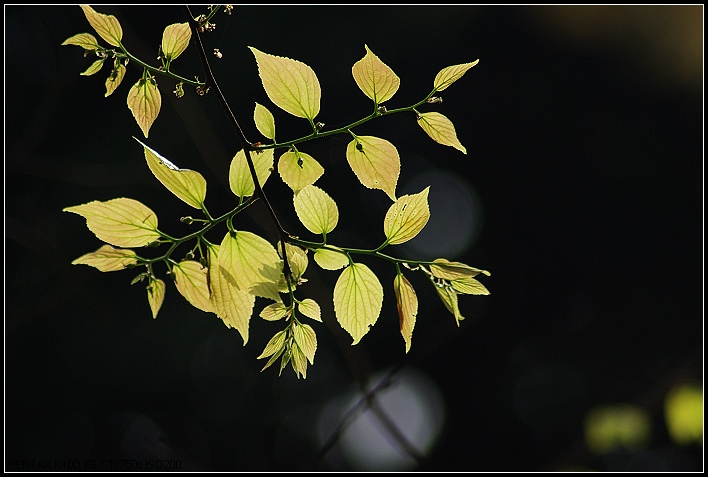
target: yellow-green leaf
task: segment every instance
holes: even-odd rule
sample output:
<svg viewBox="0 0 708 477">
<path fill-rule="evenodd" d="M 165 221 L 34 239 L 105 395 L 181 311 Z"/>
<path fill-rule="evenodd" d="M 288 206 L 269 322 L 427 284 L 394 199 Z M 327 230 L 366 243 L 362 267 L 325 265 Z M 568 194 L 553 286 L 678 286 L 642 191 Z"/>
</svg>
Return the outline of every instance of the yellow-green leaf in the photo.
<svg viewBox="0 0 708 477">
<path fill-rule="evenodd" d="M 244 150 L 242 149 L 236 153 L 230 165 L 229 174 L 229 182 L 232 192 L 239 197 L 248 197 L 253 195 L 255 191 L 255 187 Z M 257 154 L 253 152 L 250 154 L 259 183 L 262 188 L 272 172 L 274 157 L 273 149 L 269 149 Z"/>
<path fill-rule="evenodd" d="M 401 196 L 388 210 L 384 220 L 384 231 L 388 244 L 394 245 L 403 243 L 413 238 L 422 230 L 429 220 L 430 214 L 428 202 L 429 187 L 427 187 L 419 193 L 415 194 Z"/>
<path fill-rule="evenodd" d="M 242 230 L 232 234 L 228 231 L 221 243 L 219 258 L 219 264 L 234 280 L 236 286 L 239 290 L 276 301 L 281 301 L 278 284 L 282 273 L 282 263 L 275 249 L 268 241 L 253 233 Z"/>
<path fill-rule="evenodd" d="M 334 307 L 336 316 L 339 323 L 353 338 L 353 345 L 357 344 L 376 322 L 379 316 L 383 300 L 383 289 L 377 277 L 366 265 L 359 263 L 353 263 L 342 271 L 335 285 L 334 292 Z"/>
<path fill-rule="evenodd" d="M 210 294 L 208 278 L 208 269 L 198 262 L 193 260 L 185 260 L 180 262 L 171 269 L 175 280 L 176 287 L 180 294 L 191 304 L 195 307 L 206 312 L 216 312 L 214 305 L 210 300 Z"/>
<path fill-rule="evenodd" d="M 169 62 L 177 58 L 187 47 L 191 38 L 192 33 L 189 24 L 185 22 L 167 26 L 164 31 L 161 46 L 164 57 Z"/>
<path fill-rule="evenodd" d="M 249 323 L 255 301 L 255 296 L 238 288 L 233 276 L 219 265 L 220 246 L 211 244 L 208 248 L 209 265 L 208 272 L 209 276 L 210 298 L 218 317 L 222 319 L 228 328 L 235 328 L 241 335 L 245 346 L 249 337 Z"/>
<path fill-rule="evenodd" d="M 121 83 L 125 75 L 126 71 L 126 67 L 116 59 L 111 75 L 107 78 L 105 83 L 106 89 L 105 97 L 110 96 Z"/>
<path fill-rule="evenodd" d="M 139 201 L 128 198 L 117 198 L 105 202 L 95 201 L 80 205 L 64 208 L 63 211 L 75 213 L 84 217 L 87 222 L 87 226 L 100 240 L 119 247 L 140 247 L 155 241 L 160 235 L 157 230 L 158 219 L 153 211 Z"/>
<path fill-rule="evenodd" d="M 455 65 L 444 68 L 437 74 L 434 80 L 434 89 L 437 91 L 441 91 L 445 89 L 464 75 L 467 70 L 478 64 L 479 60 L 473 62 Z"/>
<path fill-rule="evenodd" d="M 264 308 L 261 312 L 259 316 L 265 320 L 270 321 L 276 321 L 281 319 L 288 315 L 288 308 L 281 302 L 277 302 L 269 305 Z"/>
<path fill-rule="evenodd" d="M 157 179 L 171 192 L 187 204 L 197 209 L 201 209 L 206 196 L 206 181 L 200 173 L 191 170 L 179 168 L 136 138 L 135 138 L 143 147 L 146 160 L 149 168 Z"/>
<path fill-rule="evenodd" d="M 129 90 L 127 101 L 128 106 L 146 138 L 148 137 L 149 129 L 160 112 L 161 104 L 161 96 L 154 79 L 149 79 L 145 80 L 141 79 Z"/>
<path fill-rule="evenodd" d="M 105 60 L 105 58 L 94 61 L 84 72 L 83 72 L 79 75 L 89 76 L 94 74 L 101 70 Z"/>
<path fill-rule="evenodd" d="M 451 262 L 442 258 L 434 259 L 434 263 L 430 265 L 430 270 L 435 277 L 447 280 L 452 280 L 469 277 L 473 277 L 481 273 L 490 277 L 490 272 L 472 267 L 460 262 Z"/>
<path fill-rule="evenodd" d="M 285 247 L 292 276 L 293 276 L 296 282 L 299 281 L 302 276 L 305 272 L 309 263 L 307 255 L 307 251 L 299 247 L 285 242 Z M 278 243 L 277 252 L 282 258 L 281 243 Z"/>
<path fill-rule="evenodd" d="M 253 47 L 249 47 L 255 56 L 263 86 L 270 100 L 278 107 L 293 115 L 311 120 L 315 118 L 320 109 L 321 88 L 318 80 L 313 70 L 302 62 L 288 58 L 271 55 L 260 51 Z"/>
<path fill-rule="evenodd" d="M 463 278 L 454 279 L 450 281 L 451 285 L 457 293 L 463 294 L 482 295 L 489 295 L 490 293 L 487 289 L 482 283 L 475 279 L 470 277 L 461 277 Z"/>
<path fill-rule="evenodd" d="M 254 111 L 254 120 L 256 127 L 260 133 L 268 139 L 275 140 L 275 127 L 274 118 L 271 112 L 264 106 L 256 102 L 256 105 Z"/>
<path fill-rule="evenodd" d="M 324 174 L 324 168 L 312 157 L 305 153 L 288 151 L 283 153 L 278 162 L 278 171 L 283 181 L 296 193 L 309 185 L 313 184 Z"/>
<path fill-rule="evenodd" d="M 418 309 L 418 300 L 415 291 L 410 283 L 403 274 L 399 273 L 394 280 L 394 290 L 397 302 L 397 307 L 399 318 L 400 331 L 405 342 L 406 349 L 406 353 L 410 350 L 413 330 L 415 325 Z"/>
<path fill-rule="evenodd" d="M 286 335 L 286 330 L 282 330 L 274 335 L 269 341 L 261 355 L 256 358 L 261 359 L 268 357 L 277 353 L 283 349 L 285 341 Z M 263 368 L 264 369 L 270 365 L 270 363 Z"/>
<path fill-rule="evenodd" d="M 399 88 L 400 82 L 400 78 L 394 73 L 392 69 L 385 64 L 365 45 L 366 53 L 364 57 L 353 65 L 352 69 L 352 73 L 355 80 L 360 89 L 377 105 L 382 103 L 391 98 Z"/>
<path fill-rule="evenodd" d="M 94 36 L 88 33 L 79 33 L 65 40 L 61 45 L 74 45 L 79 46 L 89 51 L 96 51 L 99 47 L 97 40 Z"/>
<path fill-rule="evenodd" d="M 333 246 L 327 246 L 331 248 L 320 248 L 315 251 L 314 256 L 315 262 L 322 268 L 328 270 L 337 270 L 349 265 L 349 259 L 347 255 L 342 252 L 339 252 L 332 250 Z"/>
<path fill-rule="evenodd" d="M 147 288 L 147 293 L 149 305 L 151 309 L 153 318 L 155 319 L 163 303 L 165 294 L 165 282 L 159 278 L 149 277 L 149 280 Z"/>
<path fill-rule="evenodd" d="M 306 377 L 307 359 L 303 351 L 297 345 L 291 346 L 291 357 L 290 361 L 293 368 L 298 378 L 299 378 L 301 374 L 304 380 Z"/>
<path fill-rule="evenodd" d="M 118 20 L 115 16 L 102 14 L 97 12 L 91 7 L 87 5 L 80 5 L 88 21 L 101 38 L 111 45 L 118 47 L 122 39 L 123 32 L 120 24 Z"/>
<path fill-rule="evenodd" d="M 396 200 L 395 190 L 400 171 L 400 157 L 394 145 L 383 139 L 370 136 L 359 136 L 348 144 L 346 152 L 347 161 L 360 182 L 367 188 L 383 190 L 392 200 Z"/>
<path fill-rule="evenodd" d="M 105 244 L 94 252 L 88 253 L 77 258 L 70 263 L 74 265 L 81 264 L 92 266 L 103 272 L 116 271 L 124 269 L 129 266 L 137 263 L 137 256 L 133 250 L 123 249 L 117 249 L 107 244 Z"/>
<path fill-rule="evenodd" d="M 321 189 L 313 185 L 308 185 L 294 196 L 294 206 L 299 219 L 306 228 L 311 232 L 317 234 L 327 234 L 337 226 L 339 215 L 337 206 L 334 200 L 325 192 Z"/>
<path fill-rule="evenodd" d="M 312 327 L 306 324 L 299 324 L 294 327 L 293 335 L 296 343 L 300 349 L 307 358 L 310 364 L 314 364 L 314 356 L 316 351 L 317 345 L 316 335 Z"/>
<path fill-rule="evenodd" d="M 454 317 L 459 328 L 459 322 L 464 319 L 459 309 L 458 299 L 458 295 L 451 287 L 445 286 L 439 286 L 434 284 L 434 287 L 438 295 L 448 311 L 453 314 Z"/>
<path fill-rule="evenodd" d="M 321 317 L 321 311 L 320 307 L 318 303 L 312 299 L 306 298 L 301 301 L 298 305 L 298 311 L 303 315 L 317 321 L 322 322 Z"/>
<path fill-rule="evenodd" d="M 426 133 L 435 141 L 443 145 L 451 146 L 466 154 L 466 149 L 457 138 L 454 126 L 450 120 L 445 116 L 437 112 L 427 112 L 419 115 L 417 122 Z"/>
</svg>

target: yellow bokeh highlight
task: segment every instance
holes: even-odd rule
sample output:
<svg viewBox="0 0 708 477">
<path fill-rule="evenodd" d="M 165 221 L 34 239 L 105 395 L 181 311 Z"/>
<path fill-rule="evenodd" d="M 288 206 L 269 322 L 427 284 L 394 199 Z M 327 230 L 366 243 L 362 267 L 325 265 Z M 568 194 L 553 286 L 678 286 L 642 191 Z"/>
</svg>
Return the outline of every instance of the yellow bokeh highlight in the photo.
<svg viewBox="0 0 708 477">
<path fill-rule="evenodd" d="M 676 386 L 669 391 L 665 399 L 664 406 L 666 425 L 670 436 L 674 442 L 680 445 L 685 445 L 693 442 L 702 443 L 703 433 L 703 395 L 702 388 L 697 385 L 689 385 L 685 384 Z"/>
<path fill-rule="evenodd" d="M 596 454 L 606 454 L 617 448 L 621 447 L 635 452 L 645 447 L 649 441 L 651 430 L 650 417 L 644 409 L 630 404 L 621 404 L 609 406 L 596 407 L 588 412 L 585 419 L 585 439 L 588 449 Z"/>
</svg>

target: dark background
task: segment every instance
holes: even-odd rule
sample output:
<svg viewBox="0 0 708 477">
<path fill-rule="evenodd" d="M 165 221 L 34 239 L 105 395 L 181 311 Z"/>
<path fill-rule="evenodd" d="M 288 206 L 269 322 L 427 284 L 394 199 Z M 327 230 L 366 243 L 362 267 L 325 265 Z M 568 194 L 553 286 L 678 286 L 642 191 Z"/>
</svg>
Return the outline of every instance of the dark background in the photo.
<svg viewBox="0 0 708 477">
<path fill-rule="evenodd" d="M 150 173 L 134 136 L 143 138 L 124 101 L 142 71 L 131 63 L 123 84 L 111 97 L 104 97 L 107 68 L 91 78 L 78 75 L 94 60 L 61 41 L 79 32 L 92 32 L 79 6 L 5 6 L 5 470 L 21 460 L 180 459 L 184 468 L 220 471 L 358 469 L 357 464 L 317 454 L 324 444 L 313 437 L 320 413 L 334 398 L 348 395 L 362 377 L 402 364 L 434 382 L 445 404 L 445 425 L 433 449 L 417 468 L 431 471 L 703 470 L 700 445 L 678 446 L 667 436 L 662 399 L 674 384 L 703 382 L 703 6 L 691 6 L 558 7 L 512 6 L 235 6 L 234 16 L 217 15 L 217 30 L 204 38 L 207 48 L 219 47 L 225 57 L 212 61 L 216 78 L 250 140 L 260 140 L 252 120 L 254 101 L 265 105 L 274 113 L 279 141 L 308 134 L 308 124 L 273 107 L 264 93 L 249 46 L 302 61 L 314 69 L 322 87 L 321 121 L 336 128 L 369 114 L 370 104 L 351 78 L 351 66 L 365 54 L 364 43 L 399 75 L 402 84 L 388 108 L 411 105 L 429 93 L 436 73 L 445 66 L 481 60 L 442 95 L 445 103 L 420 109 L 441 112 L 451 119 L 468 154 L 432 142 L 408 115 L 394 115 L 359 127 L 356 134 L 382 136 L 397 146 L 403 162 L 398 194 L 421 190 L 404 190 L 418 172 L 444 172 L 474 190 L 477 237 L 449 258 L 492 271 L 483 281 L 492 295 L 459 298 L 464 320 L 458 328 L 428 285 L 412 275 L 421 303 L 411 352 L 406 355 L 398 329 L 390 266 L 362 258 L 379 276 L 386 292 L 382 314 L 373 330 L 355 347 L 335 322 L 330 294 L 337 275 L 310 264 L 305 291 L 322 305 L 324 324 L 314 323 L 319 348 L 306 380 L 297 380 L 289 367 L 279 376 L 255 359 L 280 325 L 253 318 L 249 344 L 215 318 L 189 306 L 169 282 L 163 308 L 153 321 L 142 285 L 128 285 L 137 271 L 105 273 L 69 262 L 101 245 L 79 216 L 60 212 L 63 207 L 118 197 L 136 198 L 157 212 L 161 230 L 176 236 L 191 230 L 177 219 L 194 211 L 163 189 Z M 227 181 L 228 163 L 239 146 L 213 93 L 199 99 L 191 88 L 177 101 L 170 79 L 158 78 L 164 105 L 146 143 L 183 168 L 201 171 L 208 183 L 207 204 L 215 215 L 233 207 Z M 388 198 L 359 186 L 343 158 L 348 136 L 302 144 L 326 169 L 318 184 L 336 199 L 342 216 L 331 243 L 362 248 L 378 246 Z M 639 450 L 620 449 L 599 457 L 583 441 L 583 418 L 594 407 L 626 403 L 642 407 L 651 417 L 651 439 Z M 180 7 L 103 7 L 96 11 L 116 15 L 124 28 L 124 43 L 132 53 L 153 65 L 164 26 L 185 20 Z M 267 185 L 287 230 L 307 236 L 293 214 L 287 190 L 275 175 Z M 273 239 L 263 208 L 255 205 L 238 225 Z M 188 78 L 201 71 L 193 43 L 172 68 Z M 430 190 L 433 214 L 437 189 Z"/>
</svg>

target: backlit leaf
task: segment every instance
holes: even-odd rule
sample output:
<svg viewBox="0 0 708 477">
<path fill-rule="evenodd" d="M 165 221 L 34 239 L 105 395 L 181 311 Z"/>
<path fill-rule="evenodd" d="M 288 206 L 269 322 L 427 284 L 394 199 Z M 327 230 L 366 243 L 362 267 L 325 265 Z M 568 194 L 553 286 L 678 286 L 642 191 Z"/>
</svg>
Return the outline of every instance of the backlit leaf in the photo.
<svg viewBox="0 0 708 477">
<path fill-rule="evenodd" d="M 185 260 L 180 262 L 172 268 L 172 273 L 175 280 L 176 287 L 180 294 L 186 298 L 188 302 L 197 308 L 206 312 L 217 312 L 214 306 L 210 299 L 210 293 L 208 279 L 208 269 L 198 262 L 193 260 Z"/>
<path fill-rule="evenodd" d="M 266 346 L 263 352 L 256 359 L 262 359 L 268 357 L 277 353 L 283 349 L 285 341 L 286 335 L 286 330 L 282 330 L 274 335 L 269 341 Z M 270 363 L 263 368 L 266 369 L 270 364 Z"/>
<path fill-rule="evenodd" d="M 367 188 L 383 190 L 392 200 L 396 200 L 395 190 L 400 171 L 400 158 L 397 150 L 394 145 L 383 139 L 370 136 L 359 136 L 348 144 L 346 152 L 347 161 L 360 182 Z"/>
<path fill-rule="evenodd" d="M 457 293 L 463 294 L 482 295 L 489 295 L 490 293 L 486 287 L 482 283 L 475 279 L 470 277 L 464 277 L 462 278 L 454 279 L 450 281 L 451 285 Z"/>
<path fill-rule="evenodd" d="M 106 88 L 106 92 L 104 96 L 106 97 L 110 96 L 121 83 L 122 82 L 126 72 L 126 67 L 116 59 L 113 70 L 111 74 L 106 80 L 105 84 Z"/>
<path fill-rule="evenodd" d="M 320 84 L 313 70 L 304 63 L 288 58 L 271 55 L 260 51 L 253 47 L 249 47 L 255 56 L 263 86 L 270 100 L 277 106 L 293 115 L 311 120 L 319 113 L 321 93 Z"/>
<path fill-rule="evenodd" d="M 73 265 L 82 264 L 92 266 L 103 272 L 123 270 L 129 266 L 137 263 L 137 256 L 133 250 L 123 249 L 117 249 L 107 244 L 105 244 L 94 252 L 88 253 L 77 258 L 71 262 Z"/>
<path fill-rule="evenodd" d="M 264 106 L 256 102 L 256 105 L 254 111 L 254 119 L 256 127 L 260 133 L 268 139 L 275 140 L 275 127 L 274 118 L 271 112 Z"/>
<path fill-rule="evenodd" d="M 466 154 L 466 148 L 459 142 L 452 122 L 445 116 L 437 112 L 429 112 L 420 114 L 417 122 L 426 133 L 435 141 L 441 144 L 453 147 Z"/>
<path fill-rule="evenodd" d="M 383 300 L 383 289 L 377 277 L 366 265 L 359 263 L 353 263 L 342 271 L 335 285 L 334 292 L 334 307 L 336 316 L 339 323 L 353 338 L 353 345 L 357 344 L 376 322 L 379 316 Z"/>
<path fill-rule="evenodd" d="M 209 276 L 210 298 L 218 317 L 222 319 L 228 328 L 235 328 L 241 335 L 245 346 L 249 337 L 249 323 L 255 301 L 255 295 L 239 289 L 231 273 L 223 269 L 219 264 L 220 246 L 211 244 L 208 248 L 209 265 L 208 272 Z"/>
<path fill-rule="evenodd" d="M 278 162 L 278 171 L 283 181 L 296 193 L 309 185 L 313 184 L 324 174 L 324 168 L 312 157 L 305 153 L 288 151 L 283 153 Z"/>
<path fill-rule="evenodd" d="M 317 234 L 327 234 L 337 226 L 339 215 L 337 206 L 334 200 L 325 192 L 321 189 L 313 185 L 308 185 L 294 196 L 294 206 L 299 219 L 306 228 L 311 232 Z"/>
<path fill-rule="evenodd" d="M 479 60 L 473 62 L 455 65 L 444 68 L 437 74 L 434 80 L 434 89 L 437 91 L 441 91 L 445 89 L 464 75 L 467 70 L 478 64 Z"/>
<path fill-rule="evenodd" d="M 97 40 L 94 36 L 88 33 L 79 33 L 65 40 L 61 45 L 74 45 L 79 46 L 89 51 L 96 51 L 99 47 Z"/>
<path fill-rule="evenodd" d="M 151 309 L 153 318 L 155 319 L 163 303 L 165 294 L 165 282 L 159 278 L 149 277 L 149 280 L 147 288 L 147 293 L 149 305 Z"/>
<path fill-rule="evenodd" d="M 329 246 L 329 248 L 320 248 L 315 251 L 314 256 L 315 262 L 322 268 L 328 270 L 337 270 L 349 265 L 349 260 L 346 254 L 331 250 L 334 246 Z"/>
<path fill-rule="evenodd" d="M 306 378 L 307 363 L 307 359 L 305 354 L 298 345 L 293 345 L 290 350 L 291 352 L 291 357 L 290 361 L 295 372 L 298 378 L 299 378 L 301 374 L 303 378 Z"/>
<path fill-rule="evenodd" d="M 88 21 L 101 38 L 111 45 L 118 47 L 122 39 L 123 32 L 120 24 L 118 20 L 115 16 L 102 14 L 97 12 L 91 7 L 87 5 L 80 5 Z"/>
<path fill-rule="evenodd" d="M 448 311 L 454 315 L 458 328 L 459 326 L 459 322 L 464 319 L 459 309 L 458 298 L 458 294 L 448 286 L 439 286 L 434 284 L 434 287 L 438 295 Z"/>
<path fill-rule="evenodd" d="M 105 202 L 95 201 L 80 205 L 64 208 L 63 211 L 75 213 L 84 217 L 87 222 L 87 226 L 100 240 L 119 247 L 140 247 L 155 241 L 160 235 L 157 230 L 158 219 L 153 211 L 139 201 L 128 198 L 117 198 Z"/>
<path fill-rule="evenodd" d="M 229 175 L 229 182 L 232 192 L 239 197 L 247 197 L 252 196 L 255 192 L 255 187 L 247 160 L 245 152 L 243 149 L 236 153 L 230 164 Z M 274 157 L 273 149 L 269 149 L 257 154 L 251 151 L 250 156 L 252 160 L 258 181 L 262 188 L 272 172 Z"/>
<path fill-rule="evenodd" d="M 233 234 L 227 233 L 222 241 L 219 254 L 219 264 L 226 273 L 230 274 L 239 290 L 276 301 L 281 301 L 278 284 L 282 271 L 282 263 L 275 249 L 268 241 L 253 233 L 241 230 Z"/>
<path fill-rule="evenodd" d="M 177 58 L 187 47 L 191 38 L 192 33 L 189 24 L 185 22 L 169 25 L 164 29 L 161 47 L 164 56 L 167 61 L 171 61 Z"/>
<path fill-rule="evenodd" d="M 298 311 L 303 315 L 317 321 L 322 322 L 321 317 L 321 310 L 319 304 L 312 299 L 307 298 L 298 303 Z"/>
<path fill-rule="evenodd" d="M 394 73 L 392 69 L 385 64 L 365 45 L 366 53 L 364 57 L 353 65 L 352 70 L 353 77 L 361 90 L 378 105 L 384 102 L 392 97 L 398 89 L 400 84 L 400 78 Z"/>
<path fill-rule="evenodd" d="M 429 220 L 430 214 L 428 202 L 429 187 L 427 187 L 419 193 L 415 194 L 401 196 L 388 210 L 384 220 L 384 232 L 387 238 L 388 243 L 392 245 L 403 243 L 413 238 L 422 230 Z"/>
<path fill-rule="evenodd" d="M 146 138 L 148 137 L 149 129 L 160 112 L 161 104 L 161 96 L 154 79 L 149 79 L 145 80 L 141 79 L 129 90 L 127 101 L 128 106 Z"/>
<path fill-rule="evenodd" d="M 297 282 L 305 272 L 309 263 L 307 255 L 307 251 L 299 247 L 289 243 L 285 243 L 285 247 L 291 272 L 291 273 Z M 277 250 L 278 253 L 282 258 L 281 243 L 278 243 Z"/>
<path fill-rule="evenodd" d="M 269 305 L 264 308 L 261 312 L 259 316 L 265 320 L 270 321 L 276 321 L 281 319 L 288 315 L 288 308 L 281 302 L 277 302 Z"/>
<path fill-rule="evenodd" d="M 403 274 L 399 273 L 394 280 L 394 290 L 397 302 L 397 307 L 399 318 L 400 331 L 405 342 L 406 348 L 406 353 L 410 350 L 413 330 L 415 325 L 418 309 L 418 300 L 415 291 L 410 283 Z"/>
<path fill-rule="evenodd" d="M 306 324 L 299 324 L 295 326 L 293 333 L 295 341 L 300 349 L 307 358 L 310 364 L 314 364 L 314 356 L 316 351 L 317 345 L 316 335 L 312 327 Z"/>
<path fill-rule="evenodd" d="M 100 59 L 93 62 L 84 72 L 80 73 L 80 75 L 89 76 L 94 74 L 101 70 L 105 60 L 105 57 L 104 59 Z"/>
<path fill-rule="evenodd" d="M 197 209 L 201 209 L 206 196 L 206 181 L 200 173 L 186 169 L 180 169 L 171 162 L 163 157 L 136 138 L 135 138 L 143 147 L 146 160 L 149 168 L 157 179 L 171 192 L 187 204 Z"/>
<path fill-rule="evenodd" d="M 481 273 L 490 277 L 490 272 L 472 267 L 460 262 L 451 262 L 442 258 L 434 259 L 434 263 L 430 265 L 430 270 L 435 277 L 447 280 L 453 280 L 468 277 L 473 277 Z"/>
</svg>

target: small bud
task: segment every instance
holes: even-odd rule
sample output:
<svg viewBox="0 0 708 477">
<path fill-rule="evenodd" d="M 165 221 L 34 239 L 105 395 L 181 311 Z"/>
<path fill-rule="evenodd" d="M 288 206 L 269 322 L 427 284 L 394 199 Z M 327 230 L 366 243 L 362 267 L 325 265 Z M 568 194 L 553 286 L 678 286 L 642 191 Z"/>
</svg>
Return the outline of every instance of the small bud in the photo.
<svg viewBox="0 0 708 477">
<path fill-rule="evenodd" d="M 379 114 L 383 114 L 387 112 L 387 108 L 385 106 L 381 105 L 379 107 L 378 105 L 377 111 Z"/>
<path fill-rule="evenodd" d="M 184 96 L 183 83 L 181 82 L 176 85 L 176 89 L 172 92 L 177 96 L 175 97 L 180 98 Z"/>
<path fill-rule="evenodd" d="M 233 6 L 234 5 L 224 5 L 224 12 L 230 15 L 232 14 Z"/>
<path fill-rule="evenodd" d="M 220 49 L 215 48 L 213 54 L 219 59 L 220 59 L 224 56 L 223 55 L 219 50 Z"/>
<path fill-rule="evenodd" d="M 441 97 L 432 97 L 427 100 L 427 103 L 432 104 L 438 103 L 442 103 L 443 101 Z"/>
<path fill-rule="evenodd" d="M 187 217 L 182 217 L 180 218 L 180 222 L 186 223 L 187 225 L 191 225 L 194 221 L 192 217 L 190 216 L 185 216 Z"/>
<path fill-rule="evenodd" d="M 323 122 L 319 122 L 315 125 L 318 131 L 319 131 L 323 129 L 325 125 Z"/>
<path fill-rule="evenodd" d="M 185 260 L 193 260 L 194 258 L 194 253 L 191 251 L 185 255 Z"/>
</svg>

